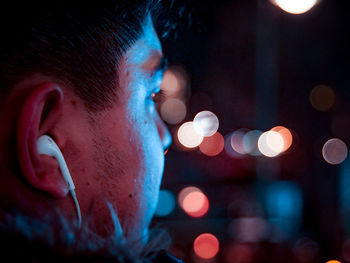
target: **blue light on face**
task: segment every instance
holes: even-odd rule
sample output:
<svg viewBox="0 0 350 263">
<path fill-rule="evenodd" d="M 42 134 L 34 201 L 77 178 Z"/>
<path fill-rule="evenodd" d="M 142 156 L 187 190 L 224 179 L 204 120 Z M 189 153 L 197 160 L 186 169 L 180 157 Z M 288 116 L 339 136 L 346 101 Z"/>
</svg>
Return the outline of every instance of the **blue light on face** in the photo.
<svg viewBox="0 0 350 263">
<path fill-rule="evenodd" d="M 159 196 L 157 208 L 155 214 L 156 216 L 161 217 L 169 215 L 175 208 L 175 203 L 176 205 L 174 194 L 171 192 L 167 190 L 161 190 L 159 194 Z"/>
</svg>

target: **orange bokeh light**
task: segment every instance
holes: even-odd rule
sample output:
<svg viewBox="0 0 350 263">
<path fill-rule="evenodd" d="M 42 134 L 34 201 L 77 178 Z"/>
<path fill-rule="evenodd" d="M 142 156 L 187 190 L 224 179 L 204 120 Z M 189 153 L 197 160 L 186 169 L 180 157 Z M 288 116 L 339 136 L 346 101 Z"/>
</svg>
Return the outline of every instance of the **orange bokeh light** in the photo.
<svg viewBox="0 0 350 263">
<path fill-rule="evenodd" d="M 341 263 L 341 261 L 335 260 L 331 260 L 329 261 L 325 262 L 327 263 Z"/>
<path fill-rule="evenodd" d="M 210 259 L 214 257 L 215 257 L 219 250 L 219 242 L 217 238 L 213 235 L 209 233 L 203 233 L 196 238 L 194 242 L 193 248 L 196 255 L 204 259 Z"/>
<path fill-rule="evenodd" d="M 202 142 L 199 146 L 200 151 L 204 154 L 208 156 L 215 156 L 219 154 L 220 154 L 224 147 L 224 139 L 222 135 L 218 132 L 215 133 L 215 134 L 209 137 L 204 137 L 203 141 Z"/>
<path fill-rule="evenodd" d="M 284 152 L 289 149 L 292 144 L 293 140 L 293 137 L 291 132 L 286 128 L 282 126 L 277 126 L 273 128 L 272 127 L 271 131 L 274 131 L 278 133 L 282 136 L 284 142 L 284 146 L 282 150 L 282 152 Z"/>
</svg>

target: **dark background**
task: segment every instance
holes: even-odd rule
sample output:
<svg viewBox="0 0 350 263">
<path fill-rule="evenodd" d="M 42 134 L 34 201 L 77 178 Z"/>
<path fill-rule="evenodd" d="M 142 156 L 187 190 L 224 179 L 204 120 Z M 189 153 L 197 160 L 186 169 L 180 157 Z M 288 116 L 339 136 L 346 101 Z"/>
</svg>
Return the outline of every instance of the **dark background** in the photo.
<svg viewBox="0 0 350 263">
<path fill-rule="evenodd" d="M 207 214 L 201 218 L 190 218 L 178 205 L 169 216 L 155 218 L 154 223 L 168 230 L 173 240 L 171 251 L 177 256 L 189 262 L 324 262 L 334 259 L 344 262 L 350 262 L 348 239 L 349 235 L 349 210 L 350 198 L 346 190 L 350 185 L 346 186 L 348 159 L 338 165 L 330 165 L 322 158 L 322 146 L 327 139 L 338 137 L 350 146 L 349 42 L 349 11 L 345 1 L 323 0 L 307 13 L 299 15 L 288 14 L 267 1 L 252 0 L 208 1 L 184 1 L 191 14 L 191 21 L 178 26 L 176 33 L 162 40 L 164 51 L 171 65 L 181 65 L 189 75 L 186 122 L 190 120 L 201 110 L 209 110 L 215 113 L 220 121 L 219 131 L 223 136 L 240 128 L 266 130 L 278 125 L 283 125 L 293 131 L 293 145 L 284 155 L 274 158 L 243 156 L 239 158 L 231 158 L 224 151 L 214 157 L 207 157 L 197 150 L 183 152 L 174 143 L 167 155 L 162 189 L 168 189 L 176 195 L 186 186 L 198 186 L 207 196 L 210 202 L 210 208 Z M 301 214 L 287 219 L 282 225 L 275 224 L 266 202 L 267 189 L 272 185 L 284 187 L 277 182 L 287 182 L 299 189 L 302 197 Z M 228 233 L 231 221 L 243 217 L 261 217 L 270 225 L 267 236 L 253 242 L 242 241 Z M 200 233 L 213 233 L 220 241 L 220 251 L 213 260 L 201 260 L 193 253 L 193 241 Z M 329 111 L 318 111 L 313 108 L 309 99 L 312 88 L 321 84 L 331 87 L 335 93 L 335 103 Z M 194 98 L 199 93 L 208 95 L 207 99 L 199 102 Z M 168 126 L 175 137 L 180 124 Z"/>
</svg>

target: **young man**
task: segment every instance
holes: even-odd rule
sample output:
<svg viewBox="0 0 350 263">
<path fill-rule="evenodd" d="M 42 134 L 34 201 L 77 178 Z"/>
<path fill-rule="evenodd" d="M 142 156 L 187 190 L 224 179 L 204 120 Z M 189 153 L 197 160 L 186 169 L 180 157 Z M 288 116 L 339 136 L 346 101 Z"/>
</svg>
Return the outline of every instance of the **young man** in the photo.
<svg viewBox="0 0 350 263">
<path fill-rule="evenodd" d="M 149 225 L 155 209 L 163 170 L 164 153 L 171 141 L 169 132 L 157 113 L 155 106 L 163 73 L 163 57 L 160 43 L 152 23 L 152 1 L 117 1 L 103 6 L 86 2 L 74 5 L 68 1 L 48 1 L 39 5 L 31 2 L 25 5 L 8 7 L 1 19 L 2 38 L 0 60 L 0 179 L 0 225 L 3 256 L 9 256 L 13 259 L 25 259 L 29 262 L 79 261 L 81 256 L 85 262 L 102 262 L 103 257 L 122 262 L 137 258 L 135 250 L 147 242 Z M 49 135 L 61 150 L 75 185 L 75 193 L 80 206 L 82 221 L 79 228 L 77 209 L 56 158 L 38 152 L 37 141 L 43 135 Z"/>
</svg>

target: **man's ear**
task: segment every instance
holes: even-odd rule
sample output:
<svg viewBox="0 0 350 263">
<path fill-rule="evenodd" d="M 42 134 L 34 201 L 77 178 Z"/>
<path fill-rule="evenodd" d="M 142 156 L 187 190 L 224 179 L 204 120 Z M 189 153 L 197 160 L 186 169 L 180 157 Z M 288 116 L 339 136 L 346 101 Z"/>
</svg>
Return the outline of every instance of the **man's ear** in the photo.
<svg viewBox="0 0 350 263">
<path fill-rule="evenodd" d="M 56 139 L 53 133 L 56 124 L 61 114 L 63 101 L 63 93 L 59 86 L 53 83 L 46 83 L 35 86 L 26 98 L 20 112 L 17 128 L 17 150 L 20 167 L 26 181 L 35 189 L 46 193 L 55 198 L 62 198 L 66 196 L 68 192 L 68 187 L 61 174 L 57 160 L 53 157 L 46 155 L 40 155 L 37 150 L 37 140 L 42 134 L 47 134 Z"/>
</svg>

